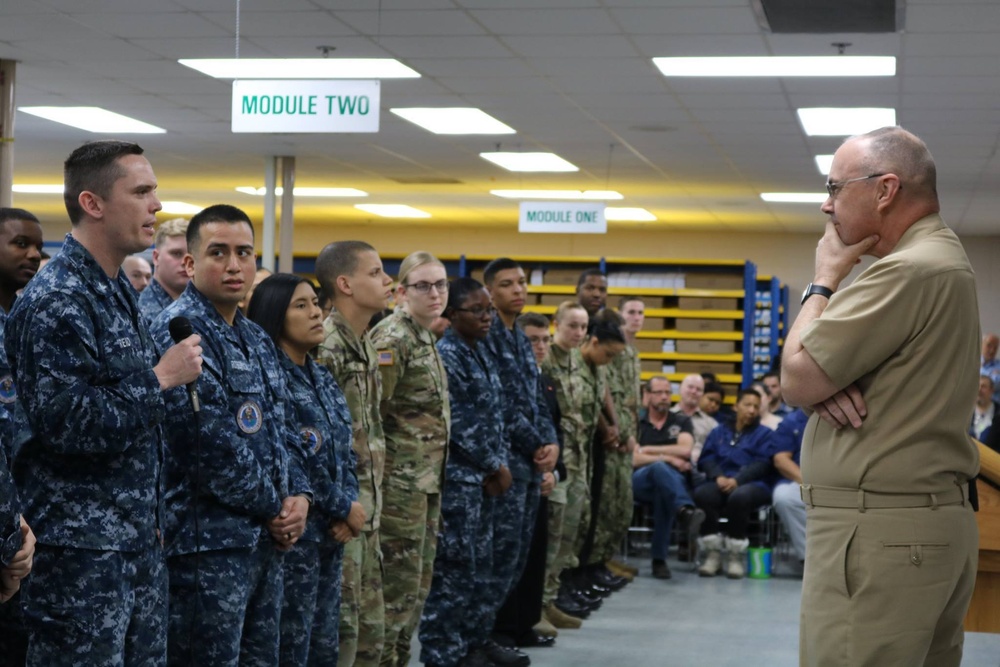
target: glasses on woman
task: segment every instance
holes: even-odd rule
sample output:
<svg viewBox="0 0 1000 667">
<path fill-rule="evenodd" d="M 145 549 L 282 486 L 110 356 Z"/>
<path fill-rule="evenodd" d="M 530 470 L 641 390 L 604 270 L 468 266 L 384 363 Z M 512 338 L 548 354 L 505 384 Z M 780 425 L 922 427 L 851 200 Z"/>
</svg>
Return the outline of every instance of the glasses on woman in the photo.
<svg viewBox="0 0 1000 667">
<path fill-rule="evenodd" d="M 413 288 L 417 293 L 424 294 L 429 294 L 433 287 L 440 294 L 448 291 L 448 281 L 443 279 L 435 282 L 420 281 L 410 284 L 403 284 L 408 289 Z"/>
<path fill-rule="evenodd" d="M 485 308 L 478 306 L 471 308 L 453 308 L 454 311 L 470 313 L 474 318 L 481 318 L 485 315 L 489 315 L 491 317 L 496 313 L 496 309 L 492 306 L 490 306 Z"/>
</svg>

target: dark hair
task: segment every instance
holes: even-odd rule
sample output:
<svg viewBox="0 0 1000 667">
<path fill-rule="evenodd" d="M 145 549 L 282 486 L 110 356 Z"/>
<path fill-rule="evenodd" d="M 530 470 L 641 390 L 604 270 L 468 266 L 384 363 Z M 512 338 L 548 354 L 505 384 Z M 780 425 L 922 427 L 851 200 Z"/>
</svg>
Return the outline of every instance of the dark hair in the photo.
<svg viewBox="0 0 1000 667">
<path fill-rule="evenodd" d="M 720 399 L 724 399 L 726 394 L 724 387 L 720 384 L 716 382 L 709 382 L 705 384 L 704 394 L 713 393 L 717 393 L 720 395 Z"/>
<path fill-rule="evenodd" d="M 335 303 L 337 293 L 336 288 L 336 279 L 343 275 L 352 276 L 358 267 L 358 255 L 363 252 L 374 252 L 375 248 L 366 242 L 355 240 L 348 240 L 330 243 L 322 249 L 317 258 L 315 268 L 316 276 L 325 295 Z"/>
<path fill-rule="evenodd" d="M 35 215 L 24 209 L 7 207 L 0 207 L 0 225 L 2 225 L 9 220 L 25 220 L 41 224 L 39 220 Z"/>
<path fill-rule="evenodd" d="M 79 197 L 82 192 L 89 191 L 103 198 L 108 198 L 115 182 L 125 175 L 125 171 L 118 162 L 120 158 L 130 155 L 142 155 L 144 150 L 136 143 L 114 140 L 104 140 L 86 143 L 73 151 L 64 163 L 64 201 L 71 223 L 76 226 L 84 217 L 84 212 L 79 203 Z"/>
<path fill-rule="evenodd" d="M 370 319 L 366 328 L 370 329 L 374 328 L 377 324 L 389 316 L 393 314 L 393 310 L 389 308 L 385 308 L 375 313 Z"/>
<path fill-rule="evenodd" d="M 228 224 L 245 223 L 249 226 L 253 237 L 253 226 L 247 214 L 239 208 L 226 204 L 217 204 L 208 207 L 193 216 L 188 224 L 186 235 L 186 242 L 189 252 L 193 252 L 197 248 L 200 238 L 200 228 L 204 225 L 214 223 L 224 223 Z"/>
<path fill-rule="evenodd" d="M 626 303 L 634 301 L 641 302 L 645 308 L 645 303 L 641 297 L 637 296 L 631 296 L 627 295 L 620 298 L 618 304 L 618 309 L 621 310 Z"/>
<path fill-rule="evenodd" d="M 588 338 L 596 338 L 598 343 L 614 343 L 616 342 L 625 344 L 626 340 L 620 326 L 609 319 L 604 319 L 596 317 L 592 317 L 589 322 L 587 333 Z"/>
<path fill-rule="evenodd" d="M 487 285 L 492 285 L 497 273 L 504 270 L 521 268 L 520 264 L 514 260 L 506 257 L 501 257 L 493 260 L 488 263 L 484 269 L 484 283 Z"/>
<path fill-rule="evenodd" d="M 261 326 L 277 346 L 282 333 L 288 308 L 294 293 L 299 285 L 308 281 L 296 275 L 285 273 L 275 273 L 263 280 L 255 289 L 248 307 L 247 316 L 250 320 Z"/>
<path fill-rule="evenodd" d="M 580 273 L 576 287 L 577 291 L 581 288 L 589 277 L 594 276 L 599 276 L 606 279 L 606 275 L 600 268 L 589 268 Z"/>
<path fill-rule="evenodd" d="M 601 321 L 602 322 L 608 322 L 620 327 L 624 326 L 625 322 L 623 317 L 616 311 L 608 309 L 603 309 L 597 313 L 592 317 L 591 322 Z"/>
<path fill-rule="evenodd" d="M 748 395 L 752 395 L 760 399 L 759 393 L 751 387 L 748 387 L 739 389 L 736 396 L 736 402 L 738 403 L 743 397 Z"/>
<path fill-rule="evenodd" d="M 713 383 L 717 382 L 717 378 L 715 373 L 709 372 L 702 372 L 701 375 L 704 380 L 708 383 Z"/>
<path fill-rule="evenodd" d="M 664 381 L 671 385 L 671 391 L 673 388 L 673 384 L 667 376 L 663 375 L 654 375 L 649 378 L 644 385 L 644 389 L 648 392 L 652 392 L 652 385 L 653 381 Z"/>
<path fill-rule="evenodd" d="M 761 379 L 763 380 L 772 377 L 778 378 L 780 383 L 780 373 L 776 371 L 769 371 L 763 375 Z"/>
<path fill-rule="evenodd" d="M 483 284 L 474 279 L 465 277 L 455 279 L 450 282 L 449 287 L 448 300 L 446 310 L 461 308 L 469 295 L 479 291 L 484 288 Z"/>
<path fill-rule="evenodd" d="M 531 326 L 548 329 L 550 325 L 550 321 L 546 316 L 539 313 L 529 312 L 521 315 L 516 319 L 516 324 L 522 329 L 527 326 Z"/>
</svg>

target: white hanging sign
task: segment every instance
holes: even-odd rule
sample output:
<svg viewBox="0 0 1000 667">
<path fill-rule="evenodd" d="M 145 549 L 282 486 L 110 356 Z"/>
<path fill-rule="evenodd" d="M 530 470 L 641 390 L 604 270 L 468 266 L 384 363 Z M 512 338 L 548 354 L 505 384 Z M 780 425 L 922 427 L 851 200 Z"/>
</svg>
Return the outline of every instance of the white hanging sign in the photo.
<svg viewBox="0 0 1000 667">
<path fill-rule="evenodd" d="M 603 234 L 607 232 L 607 226 L 604 214 L 605 203 L 533 202 L 520 202 L 519 233 L 586 233 Z"/>
<path fill-rule="evenodd" d="M 379 132 L 380 81 L 338 80 L 238 80 L 233 82 L 232 111 L 232 133 L 350 133 Z"/>
</svg>

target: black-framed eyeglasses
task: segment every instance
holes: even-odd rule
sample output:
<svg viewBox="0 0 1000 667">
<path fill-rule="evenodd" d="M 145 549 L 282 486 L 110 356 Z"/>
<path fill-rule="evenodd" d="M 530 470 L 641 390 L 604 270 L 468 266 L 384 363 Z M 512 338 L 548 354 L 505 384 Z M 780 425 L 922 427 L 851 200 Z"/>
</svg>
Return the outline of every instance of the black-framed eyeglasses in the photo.
<svg viewBox="0 0 1000 667">
<path fill-rule="evenodd" d="M 496 309 L 492 306 L 485 308 L 478 306 L 471 308 L 453 308 L 454 311 L 461 312 L 468 312 L 475 318 L 481 318 L 485 315 L 489 315 L 491 317 L 496 313 Z"/>
<path fill-rule="evenodd" d="M 410 284 L 403 284 L 407 289 L 411 288 L 421 294 L 429 294 L 432 288 L 436 289 L 438 293 L 444 293 L 448 291 L 449 285 L 448 281 L 445 279 L 434 282 L 420 281 Z"/>
<path fill-rule="evenodd" d="M 827 191 L 830 198 L 834 198 L 844 186 L 850 183 L 867 180 L 886 175 L 883 173 L 875 173 L 867 176 L 844 180 L 839 182 L 833 182 L 828 180 L 825 185 Z"/>
</svg>

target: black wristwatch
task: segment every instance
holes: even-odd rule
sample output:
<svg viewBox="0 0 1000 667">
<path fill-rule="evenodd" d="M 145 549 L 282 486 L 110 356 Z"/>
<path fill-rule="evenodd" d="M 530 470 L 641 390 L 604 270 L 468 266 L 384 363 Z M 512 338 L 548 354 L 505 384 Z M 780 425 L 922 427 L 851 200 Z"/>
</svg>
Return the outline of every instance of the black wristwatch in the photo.
<svg viewBox="0 0 1000 667">
<path fill-rule="evenodd" d="M 834 294 L 834 290 L 824 286 L 812 283 L 808 284 L 803 293 L 800 305 L 805 303 L 811 296 L 819 294 L 829 299 Z"/>
</svg>

